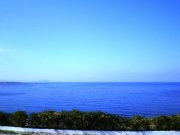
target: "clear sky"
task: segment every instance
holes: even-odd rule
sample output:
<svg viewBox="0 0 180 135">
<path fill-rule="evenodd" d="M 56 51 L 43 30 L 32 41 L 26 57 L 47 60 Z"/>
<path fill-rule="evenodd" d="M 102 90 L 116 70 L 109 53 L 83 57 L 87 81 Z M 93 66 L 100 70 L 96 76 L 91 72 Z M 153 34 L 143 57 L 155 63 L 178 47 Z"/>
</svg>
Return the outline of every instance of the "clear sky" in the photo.
<svg viewBox="0 0 180 135">
<path fill-rule="evenodd" d="M 43 80 L 56 81 L 108 81 L 149 81 L 153 82 L 174 81 L 180 81 L 180 0 L 0 0 L 0 81 L 39 81 Z"/>
</svg>

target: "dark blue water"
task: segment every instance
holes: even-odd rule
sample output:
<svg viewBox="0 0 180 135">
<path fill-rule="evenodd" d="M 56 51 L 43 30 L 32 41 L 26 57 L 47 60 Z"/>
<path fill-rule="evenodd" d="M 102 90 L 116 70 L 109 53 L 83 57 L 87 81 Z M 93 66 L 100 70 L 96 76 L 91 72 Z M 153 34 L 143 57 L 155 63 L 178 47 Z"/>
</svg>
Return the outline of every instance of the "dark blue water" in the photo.
<svg viewBox="0 0 180 135">
<path fill-rule="evenodd" d="M 19 110 L 23 110 L 29 112 L 37 112 L 50 109 L 58 111 L 63 110 L 68 110 L 77 109 L 83 111 L 101 111 L 120 115 L 125 116 L 129 116 L 138 115 L 147 116 L 170 115 L 180 113 L 180 83 L 0 83 L 0 111 L 13 112 Z"/>
</svg>

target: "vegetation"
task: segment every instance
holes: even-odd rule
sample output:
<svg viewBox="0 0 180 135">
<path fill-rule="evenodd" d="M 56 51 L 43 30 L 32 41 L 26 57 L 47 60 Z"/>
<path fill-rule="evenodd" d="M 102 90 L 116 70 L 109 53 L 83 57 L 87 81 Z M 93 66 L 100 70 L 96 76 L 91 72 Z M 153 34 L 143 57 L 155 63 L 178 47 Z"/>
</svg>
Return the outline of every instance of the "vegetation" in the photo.
<svg viewBox="0 0 180 135">
<path fill-rule="evenodd" d="M 21 127 L 26 125 L 26 122 L 27 116 L 26 112 L 20 111 L 16 111 L 18 112 L 13 113 L 10 118 L 10 120 L 12 124 L 12 125 L 16 126 L 20 126 Z"/>
<path fill-rule="evenodd" d="M 13 135 L 18 133 L 11 131 L 6 131 L 0 130 L 0 134 L 9 134 L 7 135 L 12 134 L 13 134 Z"/>
<path fill-rule="evenodd" d="M 20 111 L 13 113 L 9 114 L 1 112 L 0 113 L 0 125 L 5 126 L 18 126 L 22 127 L 43 128 L 65 129 L 71 129 L 92 130 L 131 130 L 135 131 L 152 130 L 180 130 L 180 115 L 167 116 L 163 116 L 152 118 L 146 118 L 139 116 L 135 116 L 131 118 L 123 117 L 117 115 L 109 114 L 101 112 L 81 112 L 77 110 L 72 110 L 74 111 L 63 111 L 59 112 L 51 111 L 46 111 L 38 113 L 33 113 L 28 115 L 24 112 Z"/>
<path fill-rule="evenodd" d="M 11 117 L 7 116 L 9 115 L 2 112 L 0 112 L 0 125 L 3 126 L 7 126 L 11 125 L 10 119 L 9 118 Z"/>
</svg>

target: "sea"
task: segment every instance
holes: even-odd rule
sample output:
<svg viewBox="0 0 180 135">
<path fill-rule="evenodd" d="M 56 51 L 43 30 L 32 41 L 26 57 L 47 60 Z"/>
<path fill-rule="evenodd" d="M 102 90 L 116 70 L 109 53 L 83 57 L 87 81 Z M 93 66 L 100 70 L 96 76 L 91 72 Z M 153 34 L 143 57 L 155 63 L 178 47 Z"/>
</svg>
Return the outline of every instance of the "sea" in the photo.
<svg viewBox="0 0 180 135">
<path fill-rule="evenodd" d="M 136 115 L 140 115 L 144 117 L 154 117 L 162 115 L 171 115 L 180 114 L 180 83 L 162 83 L 164 82 L 158 83 L 139 83 L 141 82 L 136 83 L 104 82 L 60 82 L 62 83 L 56 82 L 25 83 L 13 82 L 2 82 L 0 85 L 0 111 L 6 112 L 25 111 L 29 113 L 49 110 L 60 111 L 64 110 L 68 111 L 72 110 L 89 111 L 99 111 L 118 115 L 127 117 L 131 117 Z"/>
</svg>

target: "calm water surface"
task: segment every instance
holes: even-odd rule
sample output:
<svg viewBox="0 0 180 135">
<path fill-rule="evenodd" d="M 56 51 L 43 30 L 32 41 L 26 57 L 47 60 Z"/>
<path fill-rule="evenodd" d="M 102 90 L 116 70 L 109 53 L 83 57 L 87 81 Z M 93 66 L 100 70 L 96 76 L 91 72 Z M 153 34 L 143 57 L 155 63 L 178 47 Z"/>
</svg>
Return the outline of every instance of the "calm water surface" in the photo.
<svg viewBox="0 0 180 135">
<path fill-rule="evenodd" d="M 126 116 L 140 115 L 145 116 L 156 116 L 164 114 L 167 115 L 180 113 L 180 83 L 0 83 L 0 111 L 13 112 L 19 110 L 23 110 L 29 112 L 37 112 L 50 109 L 58 111 L 63 110 L 69 110 L 76 109 L 84 111 L 100 111 Z"/>
</svg>

